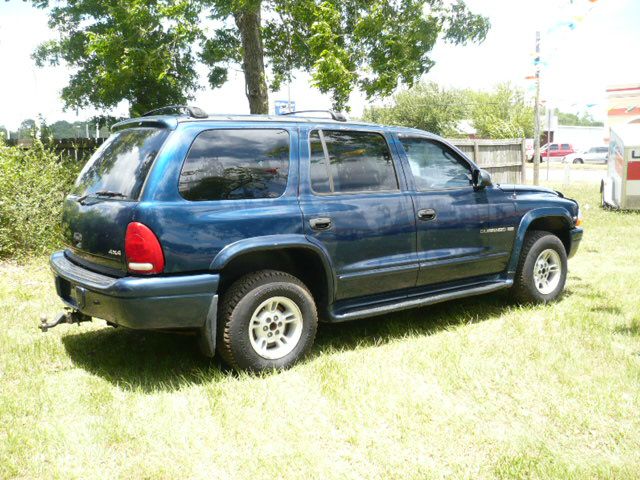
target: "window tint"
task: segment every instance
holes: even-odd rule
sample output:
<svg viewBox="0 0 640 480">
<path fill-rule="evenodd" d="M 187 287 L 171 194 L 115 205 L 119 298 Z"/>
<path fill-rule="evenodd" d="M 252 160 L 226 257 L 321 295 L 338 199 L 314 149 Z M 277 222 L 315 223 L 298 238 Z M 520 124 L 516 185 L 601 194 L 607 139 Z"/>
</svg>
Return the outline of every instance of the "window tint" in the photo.
<svg viewBox="0 0 640 480">
<path fill-rule="evenodd" d="M 338 193 L 399 190 L 399 187 L 391 155 L 384 137 L 377 133 L 350 131 L 323 130 L 310 132 L 310 167 L 311 185 L 314 192 L 319 193 Z"/>
<path fill-rule="evenodd" d="M 284 193 L 287 181 L 289 162 L 289 134 L 286 130 L 262 129 L 230 129 L 226 130 L 210 130 L 200 133 L 193 143 L 183 166 L 179 182 L 179 190 L 182 196 L 189 200 L 211 200 L 273 198 L 278 197 Z"/>
<path fill-rule="evenodd" d="M 424 191 L 438 189 L 467 187 L 472 185 L 471 169 L 468 163 L 445 145 L 438 142 L 422 138 L 400 136 L 400 140 L 405 151 L 414 177 L 417 190 Z"/>
<path fill-rule="evenodd" d="M 557 144 L 552 144 L 551 146 L 550 144 L 549 150 L 554 151 L 559 149 Z"/>
<path fill-rule="evenodd" d="M 569 144 L 561 144 L 561 149 L 563 150 L 567 150 L 571 148 Z"/>
<path fill-rule="evenodd" d="M 80 173 L 72 191 L 76 195 L 90 195 L 105 191 L 117 193 L 116 199 L 137 199 L 152 163 L 168 134 L 167 129 L 149 128 L 136 128 L 122 130 L 111 135 L 99 149 L 92 156 Z"/>
</svg>

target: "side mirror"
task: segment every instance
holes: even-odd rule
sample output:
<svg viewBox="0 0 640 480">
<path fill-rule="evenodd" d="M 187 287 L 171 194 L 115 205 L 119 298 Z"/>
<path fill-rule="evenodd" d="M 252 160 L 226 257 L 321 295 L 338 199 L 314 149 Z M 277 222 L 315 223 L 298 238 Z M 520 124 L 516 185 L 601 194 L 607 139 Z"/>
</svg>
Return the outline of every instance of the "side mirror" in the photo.
<svg viewBox="0 0 640 480">
<path fill-rule="evenodd" d="M 485 170 L 481 169 L 476 169 L 473 173 L 473 185 L 476 190 L 478 190 L 492 185 L 491 177 L 489 173 Z"/>
</svg>

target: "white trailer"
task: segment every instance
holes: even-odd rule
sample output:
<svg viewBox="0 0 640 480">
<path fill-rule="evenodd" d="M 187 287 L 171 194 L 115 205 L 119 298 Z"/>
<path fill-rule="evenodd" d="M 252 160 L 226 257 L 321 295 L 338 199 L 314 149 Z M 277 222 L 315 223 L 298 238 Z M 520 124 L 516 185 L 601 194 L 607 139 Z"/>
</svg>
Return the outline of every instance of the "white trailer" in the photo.
<svg viewBox="0 0 640 480">
<path fill-rule="evenodd" d="M 603 207 L 609 207 L 633 210 L 640 210 L 640 125 L 631 124 L 611 127 L 608 159 L 607 164 L 607 175 L 601 185 L 602 203 Z"/>
</svg>

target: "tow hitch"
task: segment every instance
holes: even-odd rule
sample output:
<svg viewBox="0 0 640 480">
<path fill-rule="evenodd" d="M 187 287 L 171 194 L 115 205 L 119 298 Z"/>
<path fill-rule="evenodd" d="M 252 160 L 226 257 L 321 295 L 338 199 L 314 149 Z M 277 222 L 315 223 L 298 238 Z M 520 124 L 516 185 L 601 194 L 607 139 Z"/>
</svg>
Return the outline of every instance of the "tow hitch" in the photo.
<svg viewBox="0 0 640 480">
<path fill-rule="evenodd" d="M 91 321 L 92 317 L 88 316 L 77 310 L 73 309 L 70 309 L 59 313 L 56 315 L 55 319 L 49 323 L 46 316 L 41 316 L 39 328 L 40 328 L 42 332 L 46 332 L 50 329 L 60 324 L 66 323 L 70 324 Z"/>
</svg>

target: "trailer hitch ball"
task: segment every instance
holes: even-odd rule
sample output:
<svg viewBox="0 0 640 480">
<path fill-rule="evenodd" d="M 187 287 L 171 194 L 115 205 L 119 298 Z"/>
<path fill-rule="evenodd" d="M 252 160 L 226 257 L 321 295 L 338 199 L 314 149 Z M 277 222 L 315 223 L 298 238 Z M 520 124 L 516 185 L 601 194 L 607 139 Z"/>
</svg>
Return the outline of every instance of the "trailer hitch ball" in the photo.
<svg viewBox="0 0 640 480">
<path fill-rule="evenodd" d="M 91 321 L 92 317 L 86 315 L 76 309 L 68 311 L 61 312 L 57 314 L 52 322 L 48 322 L 47 316 L 43 315 L 40 318 L 40 323 L 39 327 L 42 332 L 46 332 L 50 329 L 60 324 L 65 323 L 70 323 L 68 324 L 76 323 L 78 324 L 82 322 Z"/>
</svg>

